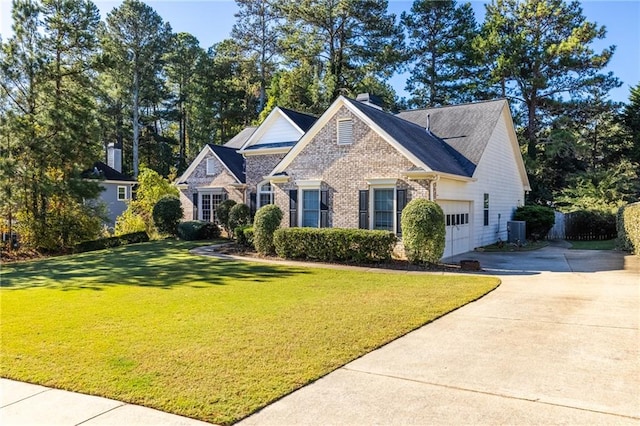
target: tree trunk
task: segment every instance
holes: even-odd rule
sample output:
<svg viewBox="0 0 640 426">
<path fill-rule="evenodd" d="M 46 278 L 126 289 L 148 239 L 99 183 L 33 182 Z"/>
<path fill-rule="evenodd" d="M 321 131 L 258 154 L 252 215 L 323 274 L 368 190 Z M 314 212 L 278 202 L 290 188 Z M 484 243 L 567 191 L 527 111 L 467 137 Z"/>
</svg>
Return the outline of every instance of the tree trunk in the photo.
<svg viewBox="0 0 640 426">
<path fill-rule="evenodd" d="M 134 71 L 133 98 L 133 169 L 134 179 L 137 179 L 139 171 L 139 159 L 138 155 L 139 139 L 139 89 L 139 72 L 136 68 Z M 136 63 L 135 58 L 133 63 Z"/>
</svg>

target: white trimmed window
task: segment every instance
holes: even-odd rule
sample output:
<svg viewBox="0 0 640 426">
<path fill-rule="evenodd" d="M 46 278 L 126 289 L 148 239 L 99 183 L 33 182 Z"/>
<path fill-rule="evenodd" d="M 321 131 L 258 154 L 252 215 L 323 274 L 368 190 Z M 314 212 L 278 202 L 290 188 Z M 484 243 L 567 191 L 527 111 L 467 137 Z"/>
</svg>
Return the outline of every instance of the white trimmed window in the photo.
<svg viewBox="0 0 640 426">
<path fill-rule="evenodd" d="M 215 175 L 216 169 L 215 158 L 207 158 L 206 163 L 206 175 L 210 176 L 211 175 Z"/>
<path fill-rule="evenodd" d="M 219 189 L 217 190 L 213 190 L 203 191 L 198 193 L 199 202 L 198 219 L 202 221 L 218 223 L 217 214 L 217 209 L 220 204 L 227 199 L 227 194 Z"/>
<path fill-rule="evenodd" d="M 348 145 L 353 143 L 353 119 L 339 119 L 337 122 L 337 141 L 338 145 Z"/>
<path fill-rule="evenodd" d="M 118 201 L 123 201 L 127 200 L 127 187 L 125 186 L 118 186 L 117 189 L 117 197 Z"/>
<path fill-rule="evenodd" d="M 389 231 L 394 232 L 395 228 L 395 194 L 396 190 L 394 186 L 393 188 L 373 188 L 373 210 L 372 220 L 373 219 L 372 229 Z"/>
<path fill-rule="evenodd" d="M 309 190 L 302 190 L 302 207 L 301 211 L 302 217 L 301 223 L 303 227 L 320 227 L 320 189 L 311 189 Z"/>
<path fill-rule="evenodd" d="M 267 205 L 274 204 L 273 188 L 269 182 L 266 182 L 258 186 L 258 198 L 257 196 L 258 203 L 257 208 Z"/>
</svg>

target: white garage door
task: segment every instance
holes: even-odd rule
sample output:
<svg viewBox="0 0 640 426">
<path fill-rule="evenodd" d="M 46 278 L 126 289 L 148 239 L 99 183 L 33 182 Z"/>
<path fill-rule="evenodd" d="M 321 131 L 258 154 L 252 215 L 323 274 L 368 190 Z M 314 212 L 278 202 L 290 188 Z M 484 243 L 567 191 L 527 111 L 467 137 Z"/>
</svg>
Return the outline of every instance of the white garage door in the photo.
<svg viewBox="0 0 640 426">
<path fill-rule="evenodd" d="M 462 201 L 438 201 L 437 203 L 441 206 L 445 215 L 446 237 L 445 251 L 443 257 L 449 257 L 472 250 L 471 243 L 471 231 L 470 202 Z"/>
</svg>

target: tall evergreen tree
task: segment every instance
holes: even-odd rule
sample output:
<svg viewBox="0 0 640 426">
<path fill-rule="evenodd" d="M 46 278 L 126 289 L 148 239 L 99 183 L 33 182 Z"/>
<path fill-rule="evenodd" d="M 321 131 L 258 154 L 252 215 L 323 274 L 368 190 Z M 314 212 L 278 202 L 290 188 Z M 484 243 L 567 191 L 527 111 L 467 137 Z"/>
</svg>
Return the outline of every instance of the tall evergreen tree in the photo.
<svg viewBox="0 0 640 426">
<path fill-rule="evenodd" d="M 387 11 L 388 2 L 384 0 L 280 0 L 279 7 L 286 19 L 283 29 L 284 35 L 281 42 L 284 57 L 289 66 L 293 68 L 300 65 L 313 67 L 317 73 L 324 105 L 326 106 L 341 93 L 353 94 L 354 86 L 368 74 L 387 78 L 397 69 L 403 42 L 402 30 L 395 22 L 395 16 Z"/>
<path fill-rule="evenodd" d="M 242 49 L 255 59 L 259 73 L 260 87 L 258 102 L 258 113 L 265 108 L 267 85 L 271 79 L 277 66 L 276 61 L 278 49 L 279 24 L 282 18 L 274 6 L 274 0 L 235 0 L 240 9 L 236 16 L 236 22 L 233 27 L 231 35 L 238 43 Z"/>
<path fill-rule="evenodd" d="M 179 33 L 173 37 L 171 48 L 166 57 L 166 63 L 165 67 L 169 85 L 175 98 L 175 105 L 178 124 L 178 138 L 179 142 L 178 167 L 180 172 L 185 170 L 187 162 L 187 150 L 191 124 L 189 106 L 192 102 L 196 90 L 195 86 L 196 82 L 195 76 L 198 71 L 199 62 L 206 56 L 206 52 L 200 47 L 197 39 L 189 33 Z"/>
<path fill-rule="evenodd" d="M 141 130 L 140 114 L 144 94 L 155 93 L 151 88 L 158 87 L 158 76 L 162 69 L 162 59 L 167 48 L 170 44 L 171 28 L 152 8 L 139 0 L 125 0 L 121 6 L 115 9 L 107 15 L 105 30 L 102 35 L 103 45 L 106 55 L 118 72 L 118 76 L 124 75 L 127 80 L 120 83 L 130 91 L 131 100 L 133 137 L 132 135 L 133 175 L 137 177 L 139 169 L 139 142 Z"/>
<path fill-rule="evenodd" d="M 415 0 L 409 13 L 403 11 L 401 19 L 408 35 L 408 57 L 410 65 L 410 74 L 406 88 L 411 94 L 410 104 L 419 107 L 435 106 L 470 101 L 476 97 L 475 88 L 473 82 L 477 80 L 476 67 L 473 66 L 473 53 L 470 42 L 477 36 L 477 26 L 471 4 L 467 3 L 458 6 L 454 0 Z"/>
<path fill-rule="evenodd" d="M 629 134 L 630 146 L 628 155 L 630 160 L 636 164 L 640 164 L 640 82 L 635 86 L 630 88 L 630 92 L 629 103 L 625 105 L 622 115 L 622 122 L 627 128 Z"/>
<path fill-rule="evenodd" d="M 86 0 L 15 0 L 12 6 L 14 36 L 2 45 L 0 60 L 0 87 L 4 90 L 2 116 L 8 133 L 6 151 L 9 162 L 3 162 L 3 171 L 12 170 L 12 176 L 2 174 L 3 193 L 10 193 L 15 200 L 23 242 L 34 247 L 47 249 L 68 247 L 79 239 L 95 237 L 100 225 L 99 219 L 82 199 L 97 196 L 98 186 L 79 179 L 79 172 L 93 162 L 99 147 L 95 114 L 95 104 L 92 97 L 93 57 L 97 44 L 95 36 L 100 14 L 94 4 Z"/>
<path fill-rule="evenodd" d="M 539 132 L 544 121 L 545 108 L 567 99 L 577 100 L 589 99 L 595 88 L 606 93 L 621 83 L 610 73 L 603 75 L 602 70 L 606 67 L 614 51 L 614 45 L 596 53 L 591 46 L 592 41 L 605 38 L 605 28 L 587 21 L 578 1 L 567 3 L 563 0 L 495 0 L 486 7 L 486 14 L 481 36 L 475 41 L 475 47 L 488 56 L 492 82 L 501 86 L 505 95 L 522 103 L 525 114 L 525 136 L 529 159 L 536 159 Z"/>
</svg>

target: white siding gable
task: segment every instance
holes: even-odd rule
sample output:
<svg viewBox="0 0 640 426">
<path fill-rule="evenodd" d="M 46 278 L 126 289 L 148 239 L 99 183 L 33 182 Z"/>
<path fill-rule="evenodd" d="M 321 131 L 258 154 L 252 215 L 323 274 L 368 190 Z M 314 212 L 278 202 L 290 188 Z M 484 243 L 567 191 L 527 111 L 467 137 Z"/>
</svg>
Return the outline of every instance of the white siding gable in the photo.
<svg viewBox="0 0 640 426">
<path fill-rule="evenodd" d="M 262 134 L 249 144 L 252 146 L 255 145 L 261 145 L 275 143 L 297 141 L 304 134 L 298 129 L 286 118 L 280 114 L 274 118 L 272 122 L 267 124 L 267 127 Z"/>
<path fill-rule="evenodd" d="M 507 240 L 507 222 L 511 220 L 514 210 L 519 206 L 524 204 L 525 188 L 518 166 L 518 161 L 510 137 L 505 115 L 509 111 L 505 109 L 498 120 L 488 143 L 474 174 L 475 181 L 468 183 L 458 182 L 447 179 L 441 179 L 437 185 L 437 200 L 467 200 L 471 202 L 472 248 L 494 243 L 499 239 Z M 484 193 L 489 194 L 489 226 L 484 226 Z"/>
</svg>

